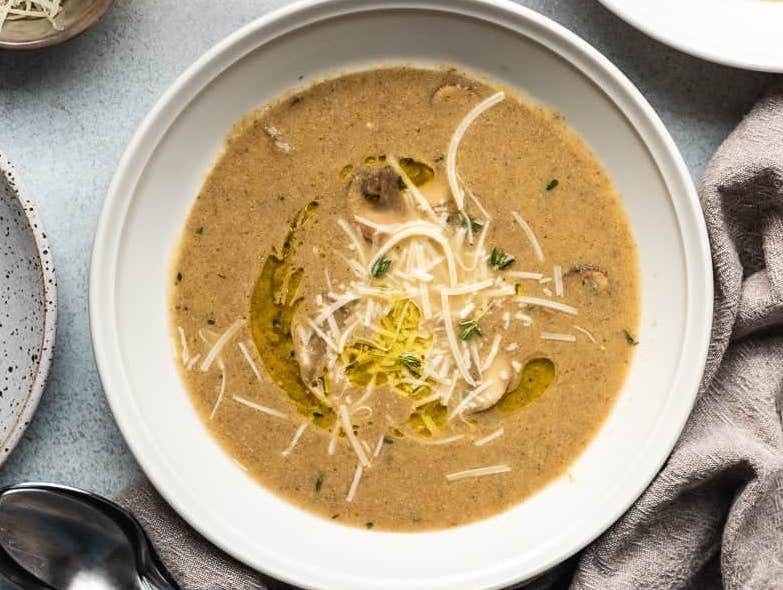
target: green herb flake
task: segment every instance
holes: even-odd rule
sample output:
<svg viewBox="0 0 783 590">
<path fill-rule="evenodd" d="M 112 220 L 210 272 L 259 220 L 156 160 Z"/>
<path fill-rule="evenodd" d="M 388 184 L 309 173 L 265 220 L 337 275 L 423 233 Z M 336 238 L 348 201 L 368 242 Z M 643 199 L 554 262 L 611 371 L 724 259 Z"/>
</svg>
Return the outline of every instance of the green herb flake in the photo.
<svg viewBox="0 0 783 590">
<path fill-rule="evenodd" d="M 551 191 L 558 187 L 559 183 L 558 179 L 553 179 L 549 181 L 549 182 L 546 186 L 546 191 Z"/>
<path fill-rule="evenodd" d="M 371 529 L 374 527 L 374 523 L 372 522 L 367 522 L 366 521 L 365 526 L 367 529 Z"/>
<path fill-rule="evenodd" d="M 183 277 L 183 276 L 181 272 L 177 272 L 176 277 L 176 282 L 179 283 L 182 281 Z"/>
<path fill-rule="evenodd" d="M 314 484 L 315 492 L 319 494 L 323 486 L 324 480 L 324 474 L 320 472 L 315 481 L 315 486 Z"/>
<path fill-rule="evenodd" d="M 463 219 L 462 223 L 462 227 L 467 228 L 468 224 L 468 220 L 469 220 L 471 232 L 476 233 L 480 232 L 484 226 L 484 221 L 473 217 L 468 217 L 467 219 Z"/>
<path fill-rule="evenodd" d="M 340 516 L 340 514 L 333 514 L 331 517 L 332 520 L 335 520 L 339 518 Z"/>
<path fill-rule="evenodd" d="M 383 257 L 375 261 L 371 268 L 370 273 L 371 277 L 377 278 L 386 273 L 389 269 L 392 263 L 392 260 Z"/>
<path fill-rule="evenodd" d="M 203 226 L 199 226 L 201 227 L 196 228 L 195 233 L 198 235 L 202 235 L 204 231 L 204 227 Z"/>
<path fill-rule="evenodd" d="M 211 319 L 207 319 L 207 324 L 213 326 L 216 324 L 215 320 L 210 318 Z"/>
<path fill-rule="evenodd" d="M 630 331 L 626 329 L 627 330 L 623 330 L 626 341 L 629 345 L 633 346 L 637 346 L 640 342 L 632 335 Z"/>
<path fill-rule="evenodd" d="M 482 336 L 483 335 L 477 320 L 471 319 L 465 319 L 460 321 L 458 325 L 460 329 L 459 338 L 464 341 L 469 340 L 474 335 Z"/>
<path fill-rule="evenodd" d="M 394 439 L 390 436 L 388 435 L 384 435 L 383 440 L 384 444 L 394 444 Z"/>
<path fill-rule="evenodd" d="M 412 370 L 421 369 L 421 360 L 418 356 L 411 352 L 404 352 L 398 356 L 398 361 L 409 369 Z"/>
<path fill-rule="evenodd" d="M 445 156 L 442 154 L 440 155 L 439 155 L 434 158 L 434 162 L 437 163 L 443 162 L 445 160 Z"/>
<path fill-rule="evenodd" d="M 515 258 L 497 247 L 493 247 L 490 256 L 490 265 L 499 270 L 503 270 L 512 264 L 515 260 Z"/>
</svg>

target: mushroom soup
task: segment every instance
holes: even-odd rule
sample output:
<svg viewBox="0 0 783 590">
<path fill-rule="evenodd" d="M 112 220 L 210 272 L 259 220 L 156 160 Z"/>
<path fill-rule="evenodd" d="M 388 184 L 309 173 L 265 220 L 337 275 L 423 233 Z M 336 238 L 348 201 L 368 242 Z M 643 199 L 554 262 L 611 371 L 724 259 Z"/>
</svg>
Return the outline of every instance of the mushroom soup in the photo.
<svg viewBox="0 0 783 590">
<path fill-rule="evenodd" d="M 288 500 L 337 522 L 375 529 L 417 530 L 447 527 L 486 517 L 515 505 L 566 471 L 600 427 L 622 387 L 635 346 L 639 296 L 636 248 L 619 198 L 603 168 L 560 115 L 515 94 L 456 71 L 396 67 L 371 70 L 327 80 L 261 108 L 237 123 L 194 203 L 175 254 L 170 301 L 172 328 L 182 376 L 203 423 L 246 473 Z"/>
</svg>

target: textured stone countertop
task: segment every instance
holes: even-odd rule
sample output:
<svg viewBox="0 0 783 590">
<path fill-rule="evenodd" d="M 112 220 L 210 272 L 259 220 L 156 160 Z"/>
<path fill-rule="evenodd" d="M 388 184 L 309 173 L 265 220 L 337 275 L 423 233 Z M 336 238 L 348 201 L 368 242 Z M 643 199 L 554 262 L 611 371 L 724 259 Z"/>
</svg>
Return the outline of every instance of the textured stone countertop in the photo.
<svg viewBox="0 0 783 590">
<path fill-rule="evenodd" d="M 16 165 L 32 197 L 37 200 L 53 249 L 59 286 L 59 319 L 56 354 L 47 389 L 34 419 L 18 447 L 0 471 L 0 485 L 26 480 L 40 480 L 75 485 L 111 495 L 138 476 L 139 470 L 114 423 L 101 388 L 91 348 L 87 311 L 88 267 L 93 235 L 104 196 L 116 165 L 136 126 L 167 86 L 203 52 L 234 29 L 286 2 L 279 0 L 234 0 L 217 3 L 210 0 L 166 0 L 146 1 L 118 0 L 104 19 L 90 32 L 58 48 L 28 53 L 0 52 L 0 148 Z M 579 34 L 606 55 L 641 89 L 668 127 L 697 182 L 711 155 L 773 77 L 710 64 L 680 53 L 645 37 L 591 0 L 525 0 L 521 3 L 535 8 Z"/>
</svg>

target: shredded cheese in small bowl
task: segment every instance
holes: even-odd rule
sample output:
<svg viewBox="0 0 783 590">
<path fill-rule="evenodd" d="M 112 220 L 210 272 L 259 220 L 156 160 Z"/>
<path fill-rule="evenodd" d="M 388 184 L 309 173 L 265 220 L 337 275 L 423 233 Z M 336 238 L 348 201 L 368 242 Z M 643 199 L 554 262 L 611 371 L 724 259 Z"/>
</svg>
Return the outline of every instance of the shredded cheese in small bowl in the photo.
<svg viewBox="0 0 783 590">
<path fill-rule="evenodd" d="M 58 44 L 83 32 L 95 23 L 105 12 L 111 4 L 113 0 L 0 0 L 0 49 L 34 49 Z"/>
</svg>

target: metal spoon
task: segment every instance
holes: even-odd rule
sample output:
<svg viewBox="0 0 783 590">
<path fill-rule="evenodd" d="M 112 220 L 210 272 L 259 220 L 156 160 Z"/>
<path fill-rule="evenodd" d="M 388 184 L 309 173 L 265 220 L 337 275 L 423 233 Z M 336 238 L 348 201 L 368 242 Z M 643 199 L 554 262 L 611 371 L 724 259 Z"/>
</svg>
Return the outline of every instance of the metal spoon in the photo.
<svg viewBox="0 0 783 590">
<path fill-rule="evenodd" d="M 163 567 L 143 529 L 129 512 L 94 494 L 72 488 L 47 484 L 24 484 L 0 489 L 0 577 L 4 576 L 24 590 L 179 590 Z"/>
</svg>

